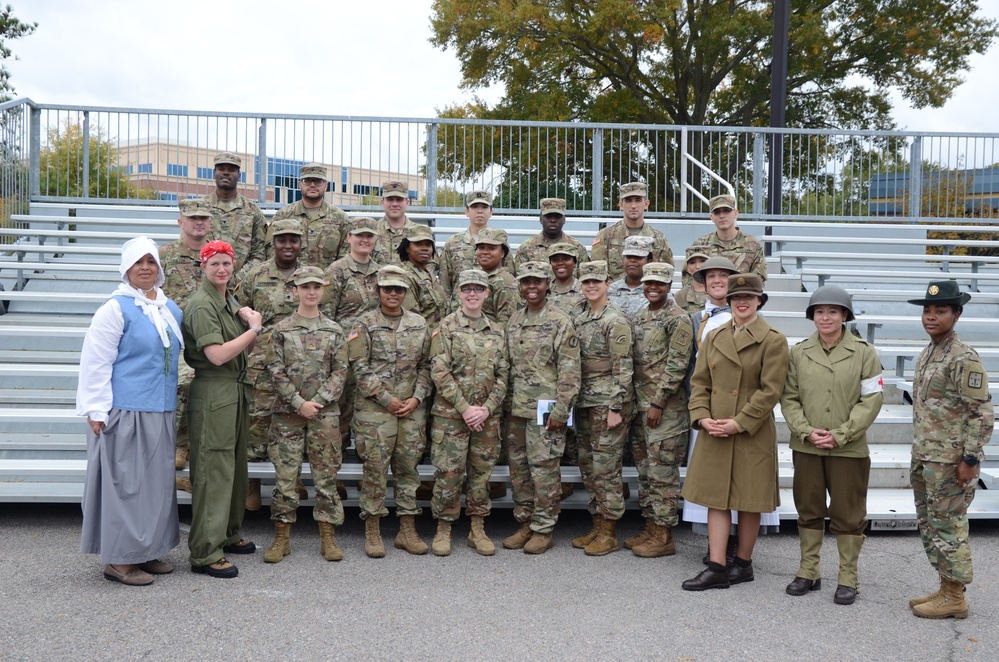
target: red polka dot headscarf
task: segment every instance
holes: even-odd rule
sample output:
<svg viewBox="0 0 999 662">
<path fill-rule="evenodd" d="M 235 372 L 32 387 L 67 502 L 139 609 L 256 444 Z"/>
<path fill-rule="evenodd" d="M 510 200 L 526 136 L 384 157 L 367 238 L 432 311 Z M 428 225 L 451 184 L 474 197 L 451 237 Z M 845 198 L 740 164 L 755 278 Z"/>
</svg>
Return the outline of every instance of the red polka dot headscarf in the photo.
<svg viewBox="0 0 999 662">
<path fill-rule="evenodd" d="M 234 252 L 230 244 L 221 240 L 214 240 L 209 242 L 201 249 L 200 256 L 203 263 L 205 262 L 215 255 L 220 253 L 229 255 L 234 261 L 235 258 Z"/>
</svg>

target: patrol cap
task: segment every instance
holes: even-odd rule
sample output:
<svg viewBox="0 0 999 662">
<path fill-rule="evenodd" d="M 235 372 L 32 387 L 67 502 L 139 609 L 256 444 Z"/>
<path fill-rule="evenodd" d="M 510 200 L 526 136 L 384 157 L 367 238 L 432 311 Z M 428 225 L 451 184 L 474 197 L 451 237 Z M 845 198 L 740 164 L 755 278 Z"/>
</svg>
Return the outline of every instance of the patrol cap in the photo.
<svg viewBox="0 0 999 662">
<path fill-rule="evenodd" d="M 557 214 L 565 217 L 566 203 L 565 199 L 559 198 L 543 198 L 540 202 L 540 215 L 543 216 L 551 214 Z"/>
<path fill-rule="evenodd" d="M 726 301 L 731 301 L 732 297 L 736 295 L 754 295 L 760 298 L 760 309 L 767 302 L 768 296 L 763 290 L 763 282 L 759 275 L 752 273 L 737 273 L 729 276 L 728 283 L 728 290 L 726 296 Z"/>
<path fill-rule="evenodd" d="M 304 234 L 301 226 L 301 222 L 297 219 L 288 218 L 272 222 L 268 229 L 268 233 L 272 239 L 275 236 L 286 234 L 293 234 L 301 236 Z"/>
<path fill-rule="evenodd" d="M 214 165 L 229 164 L 241 167 L 241 157 L 232 152 L 224 151 L 215 155 L 214 160 Z"/>
<path fill-rule="evenodd" d="M 211 208 L 207 201 L 203 198 L 190 198 L 182 200 L 178 203 L 180 214 L 185 217 L 211 217 Z"/>
<path fill-rule="evenodd" d="M 688 262 L 696 258 L 701 258 L 706 260 L 711 257 L 701 248 L 697 247 L 688 247 L 686 250 L 685 262 Z"/>
<path fill-rule="evenodd" d="M 625 256 L 648 257 L 653 250 L 654 240 L 652 237 L 642 236 L 628 236 L 625 239 L 621 255 Z"/>
<path fill-rule="evenodd" d="M 539 278 L 543 280 L 550 280 L 553 276 L 550 266 L 547 263 L 538 261 L 529 261 L 518 265 L 516 278 L 518 281 L 528 277 Z"/>
<path fill-rule="evenodd" d="M 377 234 L 377 223 L 374 218 L 366 217 L 359 217 L 352 220 L 350 228 L 349 234 L 353 235 L 364 234 L 364 233 Z"/>
<path fill-rule="evenodd" d="M 727 194 L 723 194 L 712 197 L 709 201 L 709 207 L 711 213 L 718 209 L 723 208 L 738 209 L 735 197 Z"/>
<path fill-rule="evenodd" d="M 603 260 L 594 260 L 583 264 L 579 266 L 579 279 L 581 283 L 588 280 L 596 280 L 605 281 L 609 278 L 607 261 Z"/>
<path fill-rule="evenodd" d="M 468 284 L 474 284 L 489 287 L 489 282 L 487 273 L 480 269 L 470 269 L 461 271 L 458 277 L 457 284 L 458 288 Z"/>
<path fill-rule="evenodd" d="M 328 172 L 326 166 L 322 164 L 313 162 L 303 166 L 300 168 L 299 177 L 300 179 L 313 178 L 320 179 L 325 181 L 328 180 Z"/>
<path fill-rule="evenodd" d="M 475 244 L 505 245 L 509 248 L 507 232 L 501 229 L 489 227 L 485 227 L 479 231 L 476 239 Z"/>
<path fill-rule="evenodd" d="M 643 266 L 643 275 L 640 282 L 658 282 L 668 284 L 672 284 L 674 275 L 674 266 L 668 263 L 662 262 L 652 262 Z"/>
<path fill-rule="evenodd" d="M 566 242 L 559 242 L 552 245 L 547 252 L 547 257 L 549 260 L 556 255 L 565 255 L 573 257 L 578 263 L 578 255 L 575 246 Z"/>
<path fill-rule="evenodd" d="M 621 185 L 619 191 L 619 199 L 623 199 L 627 197 L 635 196 L 639 196 L 643 198 L 647 198 L 647 187 L 645 183 L 641 182 L 632 182 Z"/>
<path fill-rule="evenodd" d="M 397 180 L 391 180 L 382 183 L 382 198 L 394 197 L 409 198 L 408 189 L 408 184 L 409 183 Z"/>
<path fill-rule="evenodd" d="M 836 285 L 825 285 L 816 289 L 812 294 L 809 300 L 806 310 L 806 317 L 809 321 L 814 319 L 814 307 L 821 305 L 836 305 L 844 308 L 847 312 L 846 321 L 853 321 L 855 317 L 853 309 L 852 296 L 844 289 Z"/>
<path fill-rule="evenodd" d="M 427 226 L 419 224 L 413 224 L 407 228 L 405 239 L 410 242 L 425 241 L 434 241 L 434 235 L 432 229 Z"/>
<path fill-rule="evenodd" d="M 465 204 L 466 208 L 477 203 L 483 203 L 491 207 L 492 207 L 492 196 L 489 192 L 482 190 L 476 190 L 467 193 L 465 196 Z"/>
<path fill-rule="evenodd" d="M 961 292 L 957 281 L 951 280 L 939 280 L 930 282 L 927 288 L 925 297 L 921 299 L 914 299 L 908 300 L 908 303 L 922 306 L 939 304 L 940 305 L 964 305 L 971 299 L 971 295 L 966 292 Z"/>
<path fill-rule="evenodd" d="M 735 266 L 730 260 L 722 256 L 714 256 L 708 258 L 701 266 L 699 270 L 692 275 L 693 279 L 698 282 L 703 284 L 706 273 L 711 270 L 726 270 L 731 274 L 738 274 L 739 270 Z"/>
<path fill-rule="evenodd" d="M 387 265 L 380 268 L 377 273 L 377 283 L 379 287 L 394 286 L 400 286 L 409 289 L 409 284 L 405 270 L 398 266 L 394 265 Z"/>
<path fill-rule="evenodd" d="M 312 266 L 305 266 L 296 270 L 293 275 L 293 283 L 297 286 L 312 282 L 317 283 L 324 286 L 329 285 L 329 279 L 324 276 L 323 270 L 318 267 Z"/>
</svg>

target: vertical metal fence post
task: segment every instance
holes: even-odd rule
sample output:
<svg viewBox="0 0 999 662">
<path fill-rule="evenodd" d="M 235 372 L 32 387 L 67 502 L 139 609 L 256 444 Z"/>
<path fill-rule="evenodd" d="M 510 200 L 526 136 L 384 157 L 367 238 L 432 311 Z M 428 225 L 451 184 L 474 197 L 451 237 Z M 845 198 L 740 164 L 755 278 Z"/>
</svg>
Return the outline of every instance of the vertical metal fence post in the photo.
<svg viewBox="0 0 999 662">
<path fill-rule="evenodd" d="M 40 196 L 40 165 L 41 121 L 41 109 L 33 107 L 30 110 L 30 123 L 29 152 L 28 156 L 29 164 L 29 197 L 33 197 Z"/>
<path fill-rule="evenodd" d="M 921 154 L 922 138 L 918 136 L 913 139 L 910 156 L 909 199 L 909 211 L 908 216 L 911 218 L 919 218 L 921 215 L 921 201 L 923 180 L 922 171 L 922 159 Z"/>
<path fill-rule="evenodd" d="M 82 198 L 89 198 L 90 160 L 90 116 L 89 111 L 84 111 L 83 116 L 82 141 Z"/>
<path fill-rule="evenodd" d="M 681 160 L 680 167 L 680 179 L 679 183 L 680 201 L 680 212 L 681 216 L 685 216 L 687 212 L 687 191 L 685 187 L 688 175 L 688 132 L 687 127 L 682 127 L 680 133 L 680 156 Z"/>
<path fill-rule="evenodd" d="M 438 142 L 438 123 L 433 122 L 427 127 L 426 174 L 425 172 L 426 195 L 426 205 L 429 207 L 437 207 L 437 176 Z M 430 225 L 435 225 L 432 221 Z"/>
<path fill-rule="evenodd" d="M 764 135 L 760 133 L 755 133 L 753 143 L 753 184 L 752 188 L 753 199 L 752 212 L 756 218 L 761 218 L 764 212 L 764 201 L 766 197 L 766 170 L 765 166 L 766 158 L 766 141 Z"/>
<path fill-rule="evenodd" d="M 596 128 L 593 133 L 592 152 L 591 211 L 603 211 L 603 156 L 604 152 L 603 147 L 604 132 L 602 128 Z"/>
<path fill-rule="evenodd" d="M 266 118 L 261 118 L 260 121 L 258 135 L 258 147 L 257 152 L 258 162 L 256 172 L 258 183 L 258 202 L 262 203 L 266 202 L 266 194 L 268 167 L 267 160 L 267 140 Z"/>
</svg>

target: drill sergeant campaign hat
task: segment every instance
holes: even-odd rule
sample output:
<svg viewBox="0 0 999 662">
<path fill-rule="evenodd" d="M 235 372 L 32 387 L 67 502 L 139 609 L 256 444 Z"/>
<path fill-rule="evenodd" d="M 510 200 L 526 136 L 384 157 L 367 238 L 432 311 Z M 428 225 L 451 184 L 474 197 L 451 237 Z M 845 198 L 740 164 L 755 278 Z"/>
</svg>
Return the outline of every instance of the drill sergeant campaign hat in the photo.
<svg viewBox="0 0 999 662">
<path fill-rule="evenodd" d="M 922 306 L 939 304 L 940 305 L 964 305 L 971 299 L 971 295 L 965 292 L 961 292 L 957 281 L 951 280 L 938 280 L 929 282 L 924 299 L 908 299 L 908 303 Z"/>
</svg>

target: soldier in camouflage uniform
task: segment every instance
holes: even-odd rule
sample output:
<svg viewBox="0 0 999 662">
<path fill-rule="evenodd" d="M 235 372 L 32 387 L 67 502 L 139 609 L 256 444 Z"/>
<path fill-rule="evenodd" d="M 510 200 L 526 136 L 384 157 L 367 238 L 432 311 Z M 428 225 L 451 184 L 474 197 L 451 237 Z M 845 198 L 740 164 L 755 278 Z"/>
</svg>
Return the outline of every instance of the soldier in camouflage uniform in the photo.
<svg viewBox="0 0 999 662">
<path fill-rule="evenodd" d="M 328 174 L 326 166 L 318 163 L 311 163 L 300 168 L 299 185 L 302 195 L 301 199 L 281 209 L 274 216 L 271 223 L 286 219 L 294 219 L 300 222 L 302 230 L 302 249 L 299 261 L 304 265 L 310 265 L 324 269 L 347 252 L 345 237 L 350 227 L 350 220 L 342 210 L 326 202 L 325 195 L 328 188 Z M 266 250 L 266 258 L 271 256 L 271 248 L 268 243 Z"/>
<path fill-rule="evenodd" d="M 711 220 L 716 226 L 716 231 L 699 238 L 692 243 L 690 248 L 703 252 L 709 256 L 722 256 L 728 258 L 741 273 L 756 273 L 765 283 L 768 276 L 768 270 L 766 258 L 762 245 L 755 237 L 743 233 L 736 225 L 738 214 L 736 199 L 730 195 L 725 194 L 712 197 L 709 202 Z M 685 286 L 692 282 L 692 277 L 685 273 L 683 280 Z"/>
<path fill-rule="evenodd" d="M 545 198 L 540 201 L 540 221 L 543 231 L 529 238 L 520 245 L 515 255 L 513 273 L 517 274 L 521 264 L 531 261 L 547 261 L 550 249 L 556 244 L 566 244 L 571 246 L 578 265 L 588 261 L 589 257 L 585 247 L 578 240 L 563 232 L 565 222 L 566 200 L 559 198 Z"/>
<path fill-rule="evenodd" d="M 680 488 L 679 468 L 685 457 L 689 438 L 688 394 L 684 382 L 693 351 L 693 332 L 690 317 L 668 297 L 674 274 L 674 266 L 664 263 L 645 264 L 642 281 L 649 305 L 635 316 L 632 323 L 634 332 L 633 346 L 634 382 L 637 408 L 638 434 L 633 437 L 634 455 L 639 474 L 638 484 L 639 500 L 646 526 L 642 533 L 625 543 L 636 555 L 648 558 L 672 555 L 676 553 L 670 529 L 678 524 L 677 505 Z"/>
<path fill-rule="evenodd" d="M 274 245 L 274 255 L 270 260 L 250 270 L 234 292 L 240 302 L 261 313 L 263 330 L 248 359 L 247 378 L 254 384 L 253 401 L 249 415 L 250 436 L 247 451 L 247 462 L 261 462 L 268 458 L 267 446 L 275 395 L 266 365 L 266 355 L 272 326 L 295 312 L 297 305 L 293 292 L 294 286 L 293 275 L 298 266 L 298 258 L 301 247 L 302 230 L 298 220 L 286 219 L 272 224 L 267 232 Z M 252 511 L 260 510 L 260 479 L 250 479 L 248 487 L 246 509 Z"/>
<path fill-rule="evenodd" d="M 500 420 L 509 371 L 503 327 L 483 314 L 482 310 L 489 288 L 487 275 L 482 270 L 467 270 L 459 274 L 457 285 L 461 307 L 444 319 L 433 333 L 431 344 L 431 376 L 437 389 L 432 412 L 432 460 L 436 470 L 431 507 L 438 524 L 432 547 L 435 555 L 445 556 L 451 553 L 451 524 L 459 518 L 462 483 L 467 471 L 466 515 L 472 520 L 467 543 L 482 555 L 494 555 L 495 547 L 484 531 L 484 518 L 490 514 L 491 506 L 488 483 L 500 449 Z"/>
<path fill-rule="evenodd" d="M 674 293 L 673 298 L 676 303 L 689 314 L 697 313 L 703 310 L 709 298 L 703 282 L 692 277 L 710 257 L 703 249 L 695 247 L 687 247 L 682 279 L 685 283 L 689 276 L 691 282 Z"/>
<path fill-rule="evenodd" d="M 561 483 L 560 463 L 566 444 L 567 421 L 580 385 L 579 344 L 572 321 L 569 316 L 547 300 L 550 270 L 545 261 L 522 263 L 517 277 L 526 307 L 515 311 L 507 326 L 507 344 L 511 368 L 509 386 L 511 405 L 505 436 L 515 508 L 514 516 L 520 525 L 518 531 L 504 540 L 502 545 L 509 549 L 522 549 L 529 554 L 542 554 L 553 546 L 552 535 L 560 511 Z M 539 401 L 549 401 L 553 404 L 541 424 L 537 421 Z"/>
<path fill-rule="evenodd" d="M 404 310 L 402 306 L 408 284 L 405 272 L 394 264 L 378 269 L 379 307 L 362 315 L 348 335 L 348 351 L 351 368 L 356 376 L 358 393 L 352 425 L 358 454 L 363 463 L 363 479 L 361 483 L 360 514 L 365 523 L 365 553 L 372 558 L 383 557 L 385 552 L 380 533 L 380 519 L 388 514 L 385 504 L 388 471 L 390 464 L 395 482 L 396 513 L 402 524 L 394 546 L 411 554 L 425 554 L 429 548 L 419 538 L 415 529 L 415 517 L 422 512 L 416 503 L 415 493 L 419 484 L 418 463 L 424 451 L 426 432 L 426 399 L 431 389 L 430 366 L 430 330 L 422 317 Z"/>
<path fill-rule="evenodd" d="M 162 288 L 167 297 L 172 300 L 183 310 L 189 297 L 200 288 L 202 272 L 200 250 L 208 241 L 207 237 L 211 222 L 211 210 L 202 199 L 188 199 L 179 202 L 180 215 L 177 221 L 181 232 L 180 239 L 159 247 L 159 256 L 165 278 L 165 282 Z M 184 469 L 187 464 L 190 446 L 187 416 L 187 403 L 189 387 L 195 373 L 187 364 L 181 352 L 178 368 L 178 390 L 176 414 L 177 428 L 175 463 L 178 470 Z M 176 482 L 177 488 L 191 493 L 191 480 L 186 477 L 177 477 Z"/>
<path fill-rule="evenodd" d="M 325 277 L 319 267 L 302 267 L 294 273 L 294 293 L 299 301 L 297 311 L 273 327 L 267 355 L 267 369 L 277 394 L 270 430 L 269 457 L 275 468 L 276 480 L 271 507 L 271 517 L 275 526 L 275 539 L 264 555 L 265 562 L 278 563 L 291 551 L 289 539 L 299 504 L 298 487 L 303 453 L 307 453 L 316 490 L 316 500 L 312 515 L 320 528 L 321 552 L 327 561 L 339 561 L 344 557 L 335 540 L 335 527 L 344 524 L 344 512 L 336 487 L 336 476 L 342 461 L 337 400 L 345 382 L 348 363 L 344 333 L 339 325 L 319 313 L 319 308 Z"/>
<path fill-rule="evenodd" d="M 398 251 L 399 245 L 406 236 L 409 228 L 418 225 L 406 216 L 405 212 L 410 202 L 407 182 L 393 180 L 383 182 L 381 204 L 385 213 L 377 222 L 377 233 L 379 240 L 372 253 L 372 259 L 381 264 L 394 264 L 399 265 L 401 262 Z"/>
<path fill-rule="evenodd" d="M 479 231 L 486 227 L 492 215 L 492 196 L 488 191 L 476 190 L 465 194 L 465 214 L 469 219 L 469 226 L 467 230 L 452 236 L 445 242 L 439 261 L 439 275 L 442 286 L 450 298 L 452 294 L 457 277 L 463 270 L 479 268 L 475 255 L 475 247 Z"/>
<path fill-rule="evenodd" d="M 476 242 L 476 257 L 480 269 L 488 274 L 490 288 L 489 295 L 483 307 L 483 312 L 486 316 L 504 326 L 519 305 L 520 301 L 517 283 L 510 271 L 503 265 L 509 253 L 508 234 L 503 230 L 486 227 L 479 232 Z M 452 297 L 452 308 L 457 310 L 457 287 Z"/>
<path fill-rule="evenodd" d="M 221 152 L 214 157 L 214 178 L 216 190 L 203 198 L 211 209 L 212 218 L 211 239 L 222 240 L 230 244 L 235 252 L 235 271 L 232 285 L 238 283 L 250 269 L 265 261 L 265 236 L 267 224 L 264 215 L 257 205 L 237 191 L 240 179 L 241 157 L 230 152 Z"/>
<path fill-rule="evenodd" d="M 623 313 L 607 301 L 609 281 L 606 261 L 596 260 L 580 266 L 580 278 L 588 308 L 575 319 L 580 349 L 581 373 L 581 388 L 577 399 L 575 416 L 579 450 L 579 462 L 585 486 L 590 494 L 589 511 L 593 517 L 593 531 L 572 541 L 574 547 L 583 548 L 587 555 L 604 555 L 619 549 L 615 528 L 625 509 L 622 481 L 622 456 L 634 410 L 632 346 L 633 335 L 630 323 Z"/>
<path fill-rule="evenodd" d="M 975 495 L 983 446 L 988 443 L 993 433 L 994 415 L 987 374 L 976 351 L 956 337 L 954 327 L 971 295 L 960 292 L 957 281 L 944 280 L 930 282 L 924 298 L 908 301 L 923 307 L 922 323 L 932 343 L 920 353 L 916 363 L 913 384 L 913 414 L 914 434 L 910 475 L 920 534 L 928 559 L 940 577 L 940 590 L 909 602 L 914 614 L 926 618 L 965 618 L 969 612 L 963 589 L 973 578 L 967 511 Z"/>
<path fill-rule="evenodd" d="M 576 276 L 578 264 L 576 254 L 571 244 L 557 243 L 550 248 L 547 256 L 547 260 L 551 268 L 553 275 L 548 295 L 549 301 L 573 319 L 586 308 L 586 300 L 582 293 L 581 283 Z"/>
<path fill-rule="evenodd" d="M 608 272 L 611 279 L 615 280 L 624 276 L 624 267 L 622 253 L 625 237 L 638 235 L 652 237 L 654 241 L 652 253 L 654 261 L 673 264 L 673 253 L 664 234 L 645 222 L 644 215 L 649 205 L 646 184 L 638 182 L 624 184 L 620 188 L 619 205 L 625 217 L 616 223 L 599 231 L 593 243 L 591 251 L 591 259 L 608 261 Z"/>
<path fill-rule="evenodd" d="M 436 328 L 442 318 L 447 314 L 448 296 L 440 282 L 432 261 L 436 254 L 433 231 L 429 227 L 413 224 L 407 231 L 407 235 L 399 245 L 398 252 L 402 268 L 406 271 L 410 285 L 403 304 L 405 308 L 424 317 L 431 329 Z"/>
<path fill-rule="evenodd" d="M 325 270 L 324 275 L 328 280 L 321 305 L 321 310 L 325 316 L 336 322 L 346 331 L 354 328 L 360 316 L 378 306 L 377 272 L 381 265 L 372 258 L 372 252 L 377 240 L 377 223 L 369 217 L 358 217 L 353 220 L 347 236 L 348 252 Z M 342 442 L 346 445 L 349 439 L 354 408 L 355 390 L 355 374 L 350 370 L 339 402 L 341 433 Z"/>
<path fill-rule="evenodd" d="M 622 253 L 625 268 L 624 276 L 612 282 L 608 292 L 608 301 L 624 312 L 629 318 L 633 318 L 639 311 L 646 306 L 647 301 L 643 293 L 643 267 L 652 261 L 653 238 L 641 236 L 630 236 L 625 238 Z"/>
</svg>

